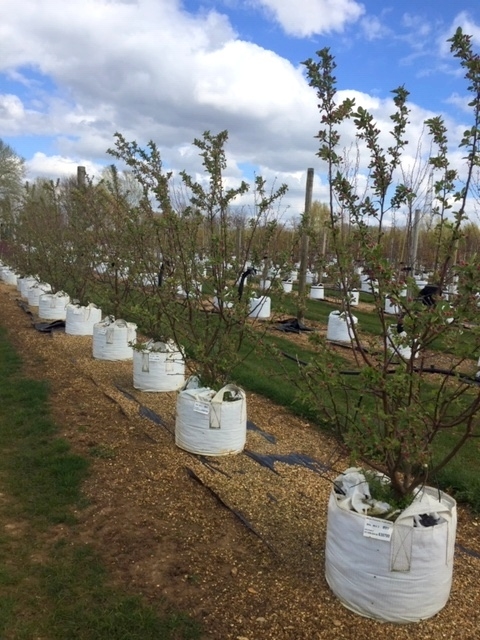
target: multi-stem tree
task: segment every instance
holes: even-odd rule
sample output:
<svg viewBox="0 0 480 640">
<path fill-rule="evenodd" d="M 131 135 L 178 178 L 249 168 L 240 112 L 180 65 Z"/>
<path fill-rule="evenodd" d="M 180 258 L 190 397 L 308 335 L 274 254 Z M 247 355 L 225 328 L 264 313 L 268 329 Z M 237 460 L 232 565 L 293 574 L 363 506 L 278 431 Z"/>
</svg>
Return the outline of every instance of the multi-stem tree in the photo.
<svg viewBox="0 0 480 640">
<path fill-rule="evenodd" d="M 402 153 L 406 146 L 409 114 L 407 90 L 402 86 L 392 91 L 395 110 L 391 116 L 391 143 L 386 150 L 381 145 L 381 131 L 371 114 L 348 98 L 337 105 L 335 61 L 327 48 L 318 52 L 318 62 L 310 59 L 305 62 L 310 85 L 316 89 L 321 120 L 319 156 L 327 168 L 330 187 L 330 211 L 331 245 L 335 251 L 340 281 L 345 285 L 351 271 L 352 247 L 360 247 L 365 269 L 379 283 L 374 295 L 373 312 L 377 317 L 378 339 L 368 344 L 360 326 L 352 325 L 352 358 L 348 361 L 324 340 L 318 340 L 318 355 L 313 364 L 303 370 L 309 401 L 314 400 L 354 457 L 389 476 L 394 494 L 399 498 L 409 496 L 418 486 L 435 481 L 437 472 L 443 468 L 469 439 L 479 435 L 480 411 L 480 390 L 474 379 L 480 345 L 477 297 L 479 259 L 473 255 L 464 267 L 455 262 L 467 215 L 467 206 L 473 173 L 479 162 L 480 88 L 480 58 L 472 49 L 471 39 L 459 29 L 450 40 L 453 55 L 459 59 L 469 84 L 472 123 L 459 143 L 466 162 L 461 173 L 450 165 L 447 130 L 441 117 L 430 118 L 425 124 L 435 152 L 428 160 L 433 172 L 433 199 L 436 221 L 434 263 L 430 281 L 442 291 L 455 274 L 460 285 L 452 305 L 441 297 L 432 305 L 422 304 L 413 276 L 400 280 L 394 264 L 382 246 L 386 231 L 386 218 L 389 211 L 407 210 L 416 196 L 409 184 L 401 183 Z M 369 189 L 366 195 L 359 195 L 345 170 L 341 147 L 340 126 L 347 118 L 354 121 L 358 141 L 368 152 Z M 385 296 L 390 296 L 400 308 L 399 327 L 385 312 Z M 450 449 L 439 457 L 434 444 L 448 433 Z M 350 234 L 342 237 L 339 211 L 348 213 Z M 436 363 L 439 345 L 444 353 L 441 366 Z M 346 314 L 351 317 L 353 311 L 346 300 Z M 409 297 L 400 295 L 407 286 Z"/>
<path fill-rule="evenodd" d="M 240 352 L 246 335 L 259 336 L 248 320 L 250 289 L 249 280 L 245 281 L 244 296 L 239 296 L 239 285 L 249 263 L 255 236 L 263 232 L 263 243 L 267 244 L 276 227 L 275 223 L 265 222 L 286 189 L 284 185 L 268 193 L 265 181 L 259 176 L 255 179 L 252 210 L 241 244 L 237 240 L 238 219 L 234 217 L 236 202 L 250 191 L 249 185 L 242 181 L 237 187 L 226 188 L 224 174 L 226 163 L 225 145 L 228 135 L 225 131 L 215 135 L 207 132 L 193 143 L 199 150 L 205 172 L 204 178 L 195 179 L 186 172 L 181 172 L 182 191 L 180 199 L 171 185 L 172 173 L 164 172 L 159 150 L 153 141 L 144 150 L 134 142 L 127 142 L 121 134 L 116 134 L 116 145 L 109 153 L 124 162 L 142 187 L 143 196 L 139 205 L 139 225 L 130 236 L 131 245 L 137 252 L 137 264 L 145 274 L 158 274 L 158 282 L 144 288 L 139 311 L 142 325 L 156 338 L 172 338 L 176 343 L 185 347 L 195 362 L 195 368 L 204 384 L 217 387 L 226 381 L 241 358 Z"/>
<path fill-rule="evenodd" d="M 80 189 L 75 180 L 71 179 L 56 182 L 40 179 L 25 187 L 22 204 L 17 213 L 14 227 L 15 233 L 15 242 L 13 246 L 13 257 L 16 267 L 22 275 L 33 275 L 50 284 L 54 291 L 67 290 L 73 299 L 85 302 L 93 285 L 94 276 L 93 267 L 97 258 L 97 237 L 95 233 L 95 221 L 101 218 L 99 210 L 99 190 L 90 184 Z"/>
</svg>

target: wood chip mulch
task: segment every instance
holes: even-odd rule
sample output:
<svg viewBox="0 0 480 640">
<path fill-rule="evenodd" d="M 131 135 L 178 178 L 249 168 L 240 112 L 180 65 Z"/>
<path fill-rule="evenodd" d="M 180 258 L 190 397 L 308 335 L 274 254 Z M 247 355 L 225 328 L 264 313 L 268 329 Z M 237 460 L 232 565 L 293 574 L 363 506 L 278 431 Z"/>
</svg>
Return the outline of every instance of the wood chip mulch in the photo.
<svg viewBox="0 0 480 640">
<path fill-rule="evenodd" d="M 247 393 L 248 417 L 257 427 L 248 430 L 245 452 L 232 456 L 205 458 L 187 453 L 174 445 L 174 422 L 176 398 L 174 393 L 141 393 L 132 387 L 132 362 L 107 362 L 92 359 L 91 337 L 70 336 L 61 332 L 43 333 L 34 330 L 32 316 L 19 306 L 20 292 L 2 283 L 0 287 L 0 320 L 23 359 L 26 376 L 48 380 L 51 390 L 51 407 L 61 435 L 70 442 L 73 450 L 91 459 L 91 473 L 83 488 L 88 507 L 76 510 L 78 525 L 52 530 L 52 536 L 93 544 L 108 567 L 113 581 L 138 594 L 155 607 L 165 600 L 201 620 L 205 630 L 204 640 L 291 640 L 342 639 L 369 640 L 376 636 L 405 640 L 410 638 L 476 640 L 480 637 L 480 518 L 460 507 L 453 589 L 447 606 L 433 618 L 415 625 L 397 626 L 362 618 L 343 607 L 329 589 L 324 578 L 324 551 L 327 503 L 332 479 L 346 465 L 335 443 L 310 424 L 258 395 Z"/>
</svg>

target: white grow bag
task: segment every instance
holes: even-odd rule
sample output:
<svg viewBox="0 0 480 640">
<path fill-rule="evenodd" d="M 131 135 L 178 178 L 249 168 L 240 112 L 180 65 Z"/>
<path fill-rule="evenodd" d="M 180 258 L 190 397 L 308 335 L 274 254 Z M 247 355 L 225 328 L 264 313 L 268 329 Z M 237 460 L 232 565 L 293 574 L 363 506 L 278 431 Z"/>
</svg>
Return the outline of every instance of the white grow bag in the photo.
<svg viewBox="0 0 480 640">
<path fill-rule="evenodd" d="M 213 305 L 215 309 L 219 310 L 223 308 L 224 309 L 228 309 L 233 308 L 233 302 L 229 302 L 219 298 L 218 296 L 214 296 L 213 299 Z"/>
<path fill-rule="evenodd" d="M 5 284 L 13 286 L 17 286 L 18 280 L 18 276 L 13 270 L 6 268 L 4 268 L 2 272 L 2 279 L 5 283 Z"/>
<path fill-rule="evenodd" d="M 283 290 L 285 293 L 289 293 L 292 292 L 293 286 L 293 281 L 291 280 L 282 280 L 282 284 Z"/>
<path fill-rule="evenodd" d="M 355 315 L 350 317 L 346 314 L 337 310 L 330 313 L 329 316 L 327 328 L 327 340 L 345 342 L 350 342 L 354 337 L 352 329 L 352 321 L 355 325 L 358 321 Z"/>
<path fill-rule="evenodd" d="M 102 310 L 92 303 L 87 306 L 82 306 L 78 304 L 71 303 L 67 305 L 66 312 L 66 318 L 65 333 L 71 335 L 93 335 L 94 325 L 102 321 Z"/>
<path fill-rule="evenodd" d="M 271 287 L 272 283 L 272 280 L 268 278 L 266 279 L 260 279 L 260 290 L 266 292 L 264 291 L 268 291 Z"/>
<path fill-rule="evenodd" d="M 365 274 L 360 276 L 361 284 L 360 291 L 373 294 L 378 293 L 379 289 L 377 280 Z"/>
<path fill-rule="evenodd" d="M 93 328 L 93 358 L 96 359 L 113 361 L 120 360 L 133 360 L 133 348 L 129 345 L 136 342 L 136 324 L 127 322 L 122 319 L 114 320 L 108 317 L 100 322 L 95 324 Z"/>
<path fill-rule="evenodd" d="M 267 296 L 262 296 L 258 298 L 250 298 L 250 307 L 249 318 L 261 318 L 265 319 L 270 317 L 271 313 L 271 298 Z"/>
<path fill-rule="evenodd" d="M 148 392 L 176 391 L 185 384 L 185 359 L 180 349 L 171 341 L 165 343 L 152 340 L 141 345 L 141 350 L 137 348 L 133 350 L 133 388 Z"/>
<path fill-rule="evenodd" d="M 397 315 L 401 312 L 401 307 L 392 301 L 388 294 L 385 298 L 385 303 L 384 310 L 386 314 Z"/>
<path fill-rule="evenodd" d="M 325 295 L 325 291 L 323 283 L 318 285 L 312 285 L 310 289 L 310 293 L 309 295 L 310 299 L 314 299 L 323 300 Z"/>
<path fill-rule="evenodd" d="M 239 453 L 244 449 L 246 438 L 246 401 L 245 392 L 240 388 L 234 385 L 227 385 L 217 392 L 209 388 L 199 387 L 198 377 L 190 377 L 183 390 L 179 392 L 177 400 L 177 409 L 175 431 L 175 442 L 177 446 L 189 452 L 202 455 L 221 456 Z M 237 399 L 231 401 L 224 401 L 224 395 L 227 391 Z"/>
<path fill-rule="evenodd" d="M 184 289 L 182 285 L 177 285 L 177 296 L 183 299 L 192 298 L 200 298 L 203 288 L 202 283 L 197 281 L 192 281 L 189 286 L 188 290 Z"/>
<path fill-rule="evenodd" d="M 349 291 L 348 290 L 347 295 L 348 299 L 351 306 L 358 306 L 359 303 L 360 293 L 357 289 L 353 289 Z"/>
<path fill-rule="evenodd" d="M 216 310 L 233 308 L 234 304 L 232 300 L 231 301 L 232 295 L 232 291 L 228 291 L 227 288 L 223 294 L 223 295 L 218 296 L 218 292 L 213 298 L 213 305 Z"/>
<path fill-rule="evenodd" d="M 60 291 L 54 294 L 50 293 L 44 293 L 40 295 L 39 302 L 39 318 L 51 320 L 66 320 L 66 308 L 70 301 L 69 295 L 64 292 Z"/>
<path fill-rule="evenodd" d="M 451 589 L 456 528 L 456 504 L 454 499 L 444 493 L 427 486 L 418 495 L 412 505 L 402 512 L 394 524 L 382 519 L 363 515 L 342 506 L 342 497 L 331 491 L 328 508 L 325 567 L 327 582 L 334 593 L 347 608 L 361 615 L 392 623 L 413 623 L 429 618 L 445 607 Z M 434 512 L 440 516 L 440 523 L 430 527 L 414 526 L 414 520 L 417 515 Z"/>
<path fill-rule="evenodd" d="M 406 360 L 410 360 L 412 356 L 412 346 L 405 331 L 398 332 L 396 325 L 390 325 L 387 330 L 387 345 L 390 351 L 396 353 L 404 359 Z M 418 348 L 415 353 L 415 357 L 418 357 Z"/>
<path fill-rule="evenodd" d="M 18 279 L 17 283 L 17 287 L 22 297 L 23 298 L 27 299 L 29 290 L 36 284 L 38 283 L 38 279 L 32 276 L 28 276 L 23 278 Z"/>
<path fill-rule="evenodd" d="M 39 299 L 41 295 L 51 292 L 51 285 L 47 283 L 36 282 L 35 284 L 28 289 L 27 294 L 28 304 L 35 307 L 39 306 Z"/>
<path fill-rule="evenodd" d="M 427 280 L 415 278 L 415 283 L 419 290 L 423 289 L 423 288 L 429 284 L 429 281 Z"/>
<path fill-rule="evenodd" d="M 156 273 L 143 273 L 139 275 L 139 281 L 142 286 L 147 287 L 156 287 L 158 284 L 159 279 L 159 275 Z"/>
</svg>

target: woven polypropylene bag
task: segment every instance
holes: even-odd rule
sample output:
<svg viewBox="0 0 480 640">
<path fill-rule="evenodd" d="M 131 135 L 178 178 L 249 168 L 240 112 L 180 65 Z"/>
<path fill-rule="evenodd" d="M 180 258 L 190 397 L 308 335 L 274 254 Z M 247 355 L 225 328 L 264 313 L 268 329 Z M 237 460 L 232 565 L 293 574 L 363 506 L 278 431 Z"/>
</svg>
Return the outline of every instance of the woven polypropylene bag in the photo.
<svg viewBox="0 0 480 640">
<path fill-rule="evenodd" d="M 329 314 L 327 329 L 327 340 L 343 342 L 350 342 L 354 336 L 352 329 L 352 325 L 357 323 L 357 318 L 336 310 Z"/>
<path fill-rule="evenodd" d="M 227 385 L 217 392 L 209 388 L 198 386 L 198 379 L 194 377 L 188 380 L 183 390 L 178 393 L 175 433 L 175 441 L 177 446 L 190 452 L 205 455 L 219 456 L 235 454 L 241 452 L 244 448 L 246 440 L 246 397 L 244 391 L 235 385 Z"/>
<path fill-rule="evenodd" d="M 59 320 L 66 320 L 66 308 L 70 301 L 69 295 L 62 291 L 59 291 L 54 294 L 50 293 L 44 293 L 39 296 L 39 309 L 38 314 L 40 319 Z"/>
<path fill-rule="evenodd" d="M 92 303 L 86 306 L 71 303 L 67 305 L 66 312 L 66 316 L 65 333 L 71 335 L 93 335 L 93 331 L 95 324 L 101 322 L 102 316 L 102 310 Z"/>
<path fill-rule="evenodd" d="M 456 503 L 452 498 L 440 491 L 426 487 L 419 498 L 400 515 L 396 522 L 391 524 L 379 518 L 370 518 L 368 522 L 365 515 L 343 508 L 340 500 L 332 489 L 328 509 L 325 568 L 327 582 L 334 593 L 346 607 L 364 616 L 395 623 L 407 623 L 416 622 L 432 617 L 446 605 L 451 589 L 456 528 Z M 414 526 L 415 515 L 433 511 L 440 515 L 440 523 L 429 527 Z M 390 538 L 376 538 L 365 535 L 373 520 L 374 525 L 389 531 Z"/>
<path fill-rule="evenodd" d="M 136 342 L 136 324 L 127 322 L 122 319 L 115 320 L 107 318 L 94 325 L 92 347 L 93 345 L 93 358 L 103 360 L 133 360 L 133 349 L 131 344 Z"/>
<path fill-rule="evenodd" d="M 160 392 L 175 391 L 181 388 L 185 383 L 185 359 L 183 353 L 174 343 L 167 342 L 163 343 L 150 341 L 133 351 L 133 387 L 146 392 Z"/>
</svg>

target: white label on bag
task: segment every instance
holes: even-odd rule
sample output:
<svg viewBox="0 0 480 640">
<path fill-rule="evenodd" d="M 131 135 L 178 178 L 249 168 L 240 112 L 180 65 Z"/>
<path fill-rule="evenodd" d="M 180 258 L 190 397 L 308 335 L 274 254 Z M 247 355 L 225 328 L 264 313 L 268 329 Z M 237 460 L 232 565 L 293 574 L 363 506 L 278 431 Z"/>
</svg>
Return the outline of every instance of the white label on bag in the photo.
<svg viewBox="0 0 480 640">
<path fill-rule="evenodd" d="M 393 524 L 389 522 L 384 522 L 373 518 L 365 517 L 364 531 L 363 532 L 364 537 L 368 537 L 388 541 L 390 541 L 393 531 Z"/>
<path fill-rule="evenodd" d="M 210 404 L 203 403 L 198 401 L 194 403 L 193 411 L 201 413 L 205 415 L 209 415 L 210 409 Z"/>
</svg>

